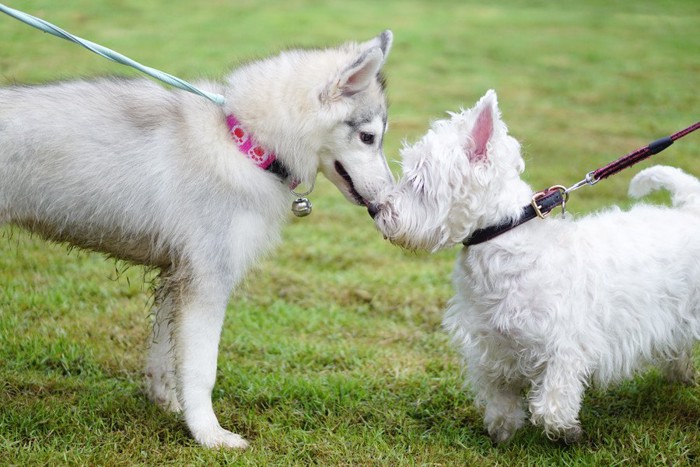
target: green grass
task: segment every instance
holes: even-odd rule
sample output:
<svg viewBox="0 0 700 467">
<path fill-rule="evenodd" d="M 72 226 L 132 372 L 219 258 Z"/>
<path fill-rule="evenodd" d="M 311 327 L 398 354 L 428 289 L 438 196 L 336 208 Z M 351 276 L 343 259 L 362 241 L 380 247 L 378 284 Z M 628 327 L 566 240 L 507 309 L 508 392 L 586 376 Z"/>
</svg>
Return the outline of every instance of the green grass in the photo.
<svg viewBox="0 0 700 467">
<path fill-rule="evenodd" d="M 440 328 L 442 309 L 451 295 L 450 274 L 456 250 L 434 255 L 404 253 L 384 242 L 362 210 L 349 205 L 327 181 L 318 179 L 313 216 L 289 223 L 282 246 L 256 268 L 231 302 L 223 334 L 214 404 L 221 423 L 253 441 L 247 452 L 209 451 L 195 445 L 181 419 L 150 405 L 142 391 L 142 357 L 149 328 L 149 288 L 139 267 L 125 269 L 98 255 L 67 250 L 13 229 L 0 230 L 0 465 L 270 464 L 455 465 L 692 465 L 700 462 L 700 389 L 666 385 L 655 371 L 607 391 L 589 391 L 580 416 L 586 433 L 583 443 L 572 447 L 549 442 L 537 429 L 524 429 L 509 445 L 493 447 L 481 428 L 481 417 L 462 388 L 459 363 Z M 576 182 L 589 170 L 698 120 L 700 61 L 700 3 L 694 0 L 658 1 L 445 1 L 262 1 L 210 2 L 31 0 L 13 5 L 52 21 L 74 33 L 117 50 L 137 60 L 188 79 L 220 75 L 237 62 L 275 52 L 291 45 L 327 45 L 350 39 L 368 39 L 388 26 L 395 32 L 395 45 L 387 66 L 391 107 L 385 151 L 395 160 L 403 139 L 414 140 L 444 111 L 472 105 L 488 88 L 496 88 L 505 121 L 523 143 L 528 179 L 535 188 Z M 37 82 L 80 76 L 133 72 L 3 16 L 0 20 L 0 83 Z M 568 206 L 581 214 L 614 203 L 626 204 L 626 185 L 637 168 L 575 193 Z M 699 175 L 700 137 L 691 135 L 640 167 L 656 162 L 672 164 Z"/>
</svg>

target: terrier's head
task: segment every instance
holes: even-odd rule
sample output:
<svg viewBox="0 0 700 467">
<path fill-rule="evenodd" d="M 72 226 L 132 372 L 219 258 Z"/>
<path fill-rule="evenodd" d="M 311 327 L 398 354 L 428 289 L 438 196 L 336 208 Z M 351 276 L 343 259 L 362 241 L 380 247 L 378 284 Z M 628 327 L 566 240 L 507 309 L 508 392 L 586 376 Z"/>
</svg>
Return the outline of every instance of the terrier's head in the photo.
<svg viewBox="0 0 700 467">
<path fill-rule="evenodd" d="M 506 126 L 501 120 L 495 91 L 488 91 L 473 108 L 450 114 L 451 118 L 435 122 L 425 136 L 415 144 L 402 149 L 403 176 L 396 186 L 379 198 L 379 202 L 370 208 L 378 228 L 391 242 L 409 249 L 434 251 L 459 244 L 475 230 L 518 215 L 521 207 L 502 200 L 513 198 L 507 194 L 509 190 L 522 190 L 523 183 L 519 176 L 524 169 L 519 143 L 508 135 Z"/>
</svg>

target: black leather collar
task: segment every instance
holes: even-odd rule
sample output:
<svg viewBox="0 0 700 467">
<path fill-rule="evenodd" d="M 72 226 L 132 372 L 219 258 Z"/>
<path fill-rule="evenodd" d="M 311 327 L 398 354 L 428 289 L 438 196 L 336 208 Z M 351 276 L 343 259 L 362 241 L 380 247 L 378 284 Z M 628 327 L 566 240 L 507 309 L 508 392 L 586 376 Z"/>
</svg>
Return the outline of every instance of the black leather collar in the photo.
<svg viewBox="0 0 700 467">
<path fill-rule="evenodd" d="M 290 173 L 286 166 L 278 159 L 275 159 L 265 170 L 270 172 L 276 175 L 280 178 L 283 183 L 289 183 Z"/>
<path fill-rule="evenodd" d="M 563 187 L 553 187 L 549 189 L 534 195 L 532 203 L 524 207 L 521 215 L 516 221 L 504 223 L 477 230 L 468 238 L 463 241 L 463 244 L 468 247 L 482 243 L 492 239 L 516 227 L 537 217 L 545 218 L 553 208 L 565 203 L 567 195 Z"/>
</svg>

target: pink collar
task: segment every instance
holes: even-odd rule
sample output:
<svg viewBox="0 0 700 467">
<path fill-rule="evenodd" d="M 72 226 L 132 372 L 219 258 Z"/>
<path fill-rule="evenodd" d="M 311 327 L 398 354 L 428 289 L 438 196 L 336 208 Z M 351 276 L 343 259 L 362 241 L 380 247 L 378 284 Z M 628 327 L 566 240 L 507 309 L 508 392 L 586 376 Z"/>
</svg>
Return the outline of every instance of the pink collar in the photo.
<svg viewBox="0 0 700 467">
<path fill-rule="evenodd" d="M 242 153 L 259 167 L 276 175 L 284 182 L 286 182 L 292 191 L 301 183 L 296 179 L 292 178 L 290 172 L 287 168 L 276 156 L 271 150 L 257 143 L 252 134 L 245 130 L 238 119 L 230 113 L 226 117 L 226 122 L 232 139 Z"/>
<path fill-rule="evenodd" d="M 263 146 L 258 144 L 252 135 L 244 129 L 238 119 L 231 114 L 226 116 L 226 122 L 230 132 L 232 139 L 242 153 L 259 167 L 266 170 L 273 164 L 277 158 L 274 153 Z"/>
</svg>

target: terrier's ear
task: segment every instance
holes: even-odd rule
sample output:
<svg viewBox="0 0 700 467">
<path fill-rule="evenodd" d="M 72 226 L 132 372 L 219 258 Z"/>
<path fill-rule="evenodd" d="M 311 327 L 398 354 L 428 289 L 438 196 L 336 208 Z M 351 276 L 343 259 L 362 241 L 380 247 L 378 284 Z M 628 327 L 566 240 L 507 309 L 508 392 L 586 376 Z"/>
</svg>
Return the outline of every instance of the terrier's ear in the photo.
<svg viewBox="0 0 700 467">
<path fill-rule="evenodd" d="M 493 90 L 489 90 L 480 100 L 476 105 L 473 111 L 477 113 L 474 125 L 472 128 L 470 137 L 467 141 L 467 147 L 464 148 L 471 162 L 480 161 L 486 161 L 488 157 L 489 144 L 493 135 L 495 123 L 498 116 L 497 98 L 496 94 Z"/>
</svg>

